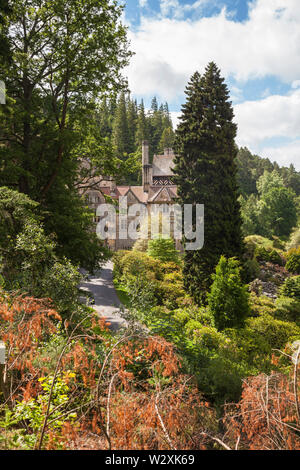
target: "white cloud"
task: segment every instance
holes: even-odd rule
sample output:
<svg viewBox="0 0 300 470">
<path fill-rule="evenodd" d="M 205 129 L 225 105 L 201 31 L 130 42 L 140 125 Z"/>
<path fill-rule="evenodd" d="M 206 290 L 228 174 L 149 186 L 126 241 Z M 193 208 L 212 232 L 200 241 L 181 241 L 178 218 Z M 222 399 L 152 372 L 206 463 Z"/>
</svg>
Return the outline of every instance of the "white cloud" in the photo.
<svg viewBox="0 0 300 470">
<path fill-rule="evenodd" d="M 148 2 L 148 0 L 139 0 L 139 6 L 142 8 L 146 7 Z"/>
<path fill-rule="evenodd" d="M 239 145 L 252 147 L 260 144 L 266 139 L 271 139 L 275 137 L 281 137 L 295 139 L 300 136 L 300 88 L 285 96 L 273 95 L 258 101 L 248 101 L 235 105 L 234 109 L 235 113 L 235 121 L 238 125 L 238 136 L 237 140 Z"/>
<path fill-rule="evenodd" d="M 299 0 L 258 0 L 252 3 L 249 14 L 249 19 L 241 23 L 233 21 L 223 8 L 219 15 L 194 21 L 181 19 L 183 8 L 189 5 L 180 5 L 179 0 L 161 0 L 161 13 L 173 12 L 173 18 L 159 17 L 143 18 L 138 30 L 130 33 L 132 48 L 136 53 L 127 69 L 130 87 L 134 93 L 166 96 L 170 99 L 182 94 L 187 81 L 195 70 L 203 71 L 206 64 L 212 60 L 216 62 L 225 78 L 232 75 L 239 81 L 273 75 L 288 83 L 294 82 L 300 78 L 300 4 Z M 199 6 L 204 2 L 195 2 L 188 7 Z"/>
<path fill-rule="evenodd" d="M 185 14 L 190 12 L 197 11 L 200 13 L 205 5 L 214 1 L 212 0 L 197 0 L 191 4 L 183 4 L 178 0 L 161 0 L 160 5 L 160 10 L 163 17 L 167 16 L 171 16 L 176 19 L 183 18 Z"/>
<path fill-rule="evenodd" d="M 294 81 L 293 81 L 291 86 L 292 86 L 293 89 L 300 88 L 300 80 L 296 80 Z"/>
<path fill-rule="evenodd" d="M 279 165 L 284 166 L 289 166 L 292 162 L 297 170 L 300 171 L 300 141 L 295 141 L 286 145 L 277 147 L 267 146 L 261 149 L 259 155 L 263 157 L 268 158 L 272 161 L 276 161 Z"/>
<path fill-rule="evenodd" d="M 181 112 L 177 112 L 171 111 L 170 113 L 173 125 L 174 130 L 175 130 L 180 121 L 179 122 L 179 117 L 181 114 Z"/>
</svg>

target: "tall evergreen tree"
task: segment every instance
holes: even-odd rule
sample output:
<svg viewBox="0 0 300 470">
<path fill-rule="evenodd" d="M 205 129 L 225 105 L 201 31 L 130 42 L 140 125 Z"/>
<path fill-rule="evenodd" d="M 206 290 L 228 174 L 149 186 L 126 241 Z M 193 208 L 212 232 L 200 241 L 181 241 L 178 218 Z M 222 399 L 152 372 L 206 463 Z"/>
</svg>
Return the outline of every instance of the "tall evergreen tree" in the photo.
<svg viewBox="0 0 300 470">
<path fill-rule="evenodd" d="M 124 158 L 124 154 L 128 154 L 130 149 L 130 142 L 128 125 L 127 114 L 125 93 L 123 91 L 120 95 L 114 119 L 113 128 L 113 143 L 116 150 L 116 154 L 118 158 Z"/>
<path fill-rule="evenodd" d="M 137 123 L 136 138 L 136 143 L 137 149 L 139 149 L 143 140 L 147 140 L 149 137 L 147 120 L 146 118 L 144 104 L 143 100 L 142 100 L 139 106 L 138 111 Z"/>
<path fill-rule="evenodd" d="M 137 125 L 137 114 L 136 105 L 134 101 L 130 99 L 130 95 L 128 98 L 127 105 L 127 112 L 128 134 L 128 146 L 129 144 L 128 152 L 132 154 L 135 150 L 135 137 Z"/>
<path fill-rule="evenodd" d="M 185 251 L 184 260 L 184 277 L 186 288 L 197 302 L 205 301 L 207 292 L 211 283 L 211 276 L 221 256 L 241 258 L 243 247 L 241 225 L 240 206 L 238 200 L 238 188 L 236 180 L 236 165 L 235 161 L 236 153 L 235 139 L 237 127 L 232 121 L 234 116 L 227 87 L 216 65 L 212 62 L 206 67 L 205 74 L 201 77 L 198 71 L 193 75 L 186 89 L 187 100 L 182 109 L 181 121 L 176 132 L 175 150 L 177 155 L 175 162 L 175 182 L 178 186 L 178 194 L 180 203 L 205 204 L 205 240 L 202 250 Z"/>
</svg>

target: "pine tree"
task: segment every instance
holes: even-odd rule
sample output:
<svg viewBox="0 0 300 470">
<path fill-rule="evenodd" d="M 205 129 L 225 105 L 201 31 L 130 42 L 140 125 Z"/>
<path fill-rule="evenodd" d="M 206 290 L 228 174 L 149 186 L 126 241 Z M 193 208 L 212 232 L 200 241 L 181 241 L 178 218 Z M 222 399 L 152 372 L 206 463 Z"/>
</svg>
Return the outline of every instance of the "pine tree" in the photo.
<svg viewBox="0 0 300 470">
<path fill-rule="evenodd" d="M 240 208 L 238 200 L 238 188 L 236 180 L 236 165 L 235 161 L 236 153 L 235 139 L 237 127 L 232 121 L 234 116 L 227 87 L 220 75 L 220 71 L 213 62 L 206 67 L 205 74 L 201 77 L 197 71 L 191 78 L 186 89 L 187 100 L 182 109 L 181 121 L 176 132 L 175 150 L 177 155 L 175 162 L 175 182 L 178 186 L 178 194 L 180 203 L 199 204 L 205 204 L 205 236 L 204 245 L 201 250 L 186 251 L 184 257 L 184 279 L 186 288 L 197 302 L 205 301 L 207 292 L 212 281 L 211 277 L 221 256 L 241 258 L 243 249 Z"/>
<path fill-rule="evenodd" d="M 137 123 L 136 138 L 136 145 L 138 150 L 141 146 L 143 140 L 148 140 L 149 136 L 148 129 L 147 121 L 145 113 L 144 103 L 143 100 L 142 100 L 139 106 L 138 111 Z"/>
<path fill-rule="evenodd" d="M 116 110 L 115 115 L 113 126 L 113 137 L 112 135 L 114 145 L 116 150 L 116 154 L 118 158 L 124 158 L 127 156 L 123 154 L 128 154 L 130 150 L 130 141 L 128 125 L 127 114 L 125 93 L 123 91 L 120 95 Z"/>
<path fill-rule="evenodd" d="M 128 152 L 132 154 L 135 150 L 135 137 L 137 125 L 137 114 L 136 105 L 134 101 L 130 99 L 130 95 L 128 98 L 127 105 L 127 115 L 129 144 Z"/>
<path fill-rule="evenodd" d="M 159 147 L 159 151 L 162 152 L 167 148 L 173 148 L 175 135 L 173 130 L 172 127 L 166 127 L 163 132 L 160 140 Z"/>
</svg>

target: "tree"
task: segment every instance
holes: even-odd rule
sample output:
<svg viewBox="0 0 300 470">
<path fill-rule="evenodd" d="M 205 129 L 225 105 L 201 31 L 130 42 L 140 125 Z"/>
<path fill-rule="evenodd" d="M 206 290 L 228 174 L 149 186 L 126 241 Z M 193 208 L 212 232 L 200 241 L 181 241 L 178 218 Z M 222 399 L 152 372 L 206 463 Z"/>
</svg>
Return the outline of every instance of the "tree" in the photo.
<svg viewBox="0 0 300 470">
<path fill-rule="evenodd" d="M 10 46 L 9 41 L 7 35 L 7 18 L 11 11 L 8 4 L 8 0 L 0 0 L 0 56 L 1 60 L 0 62 L 4 62 L 3 63 L 8 61 L 10 57 Z M 4 80 L 6 78 L 5 77 L 0 75 L 0 79 Z"/>
<path fill-rule="evenodd" d="M 222 255 L 216 269 L 216 273 L 212 275 L 213 281 L 208 297 L 208 303 L 213 319 L 214 325 L 219 331 L 226 328 L 239 327 L 243 326 L 244 321 L 249 312 L 249 303 L 248 305 L 249 294 L 247 290 L 247 286 L 243 285 L 241 280 L 239 264 L 237 260 L 233 258 L 227 259 Z"/>
<path fill-rule="evenodd" d="M 265 171 L 264 173 L 259 179 L 257 183 L 257 188 L 260 196 L 259 207 L 259 217 L 261 227 L 260 231 L 262 235 L 269 236 L 273 235 L 280 236 L 289 236 L 292 230 L 296 226 L 297 220 L 297 211 L 295 201 L 295 194 L 292 190 L 285 187 L 282 178 L 275 169 L 272 173 Z"/>
<path fill-rule="evenodd" d="M 128 124 L 127 115 L 126 101 L 124 91 L 120 95 L 115 114 L 113 126 L 113 144 L 115 148 L 117 158 L 125 159 L 130 151 L 130 140 Z"/>
<path fill-rule="evenodd" d="M 172 262 L 179 263 L 179 257 L 178 252 L 175 247 L 174 241 L 169 238 L 165 238 L 159 237 L 153 240 L 149 240 L 147 254 L 150 256 L 163 262 Z"/>
<path fill-rule="evenodd" d="M 173 129 L 170 127 L 166 127 L 168 128 L 165 128 L 162 134 L 159 145 L 159 149 L 162 153 L 166 148 L 173 148 L 174 144 L 175 136 Z"/>
<path fill-rule="evenodd" d="M 0 158 L 1 164 L 0 183 L 23 192 L 42 204 L 40 208 L 49 213 L 44 228 L 48 230 L 48 223 L 62 241 L 64 234 L 56 223 L 52 208 L 57 206 L 55 200 L 59 198 L 59 205 L 65 207 L 70 201 L 69 192 L 81 213 L 87 211 L 73 190 L 81 168 L 81 159 L 76 152 L 86 137 L 82 130 L 91 119 L 97 107 L 96 103 L 102 95 L 116 93 L 127 85 L 121 75 L 121 70 L 128 62 L 130 56 L 126 36 L 126 31 L 119 21 L 122 11 L 116 1 L 80 0 L 34 0 L 27 2 L 17 0 L 10 3 L 12 14 L 4 16 L 7 26 L 7 38 L 11 43 L 12 60 L 0 64 L 0 76 L 5 76 L 8 106 L 0 106 L 1 135 Z M 70 209 L 65 223 L 83 233 L 87 228 Z M 73 252 L 73 256 L 85 264 L 86 260 L 92 263 L 88 249 L 84 257 Z M 85 238 L 93 253 L 100 249 L 88 234 Z M 100 157 L 102 148 L 98 146 L 97 150 Z"/>
<path fill-rule="evenodd" d="M 227 257 L 241 257 L 243 252 L 240 209 L 238 188 L 236 180 L 236 147 L 234 141 L 236 134 L 236 126 L 233 122 L 233 111 L 232 106 L 228 99 L 229 95 L 227 87 L 220 75 L 220 71 L 214 63 L 210 63 L 207 67 L 203 76 L 196 72 L 191 78 L 186 89 L 187 100 L 182 109 L 181 122 L 176 130 L 175 151 L 177 155 L 175 159 L 174 181 L 178 186 L 178 196 L 181 204 L 205 204 L 205 240 L 202 250 L 185 251 L 184 260 L 184 279 L 186 288 L 197 302 L 204 301 L 211 282 L 211 276 L 222 254 Z"/>
<path fill-rule="evenodd" d="M 1 268 L 6 290 L 17 289 L 41 298 L 50 298 L 61 312 L 74 313 L 79 302 L 78 297 L 78 284 L 81 278 L 78 267 L 74 266 L 65 258 L 59 259 L 55 252 L 55 240 L 46 235 L 38 211 L 38 204 L 23 194 L 1 186 L 0 191 L 0 214 L 3 222 L 0 227 L 0 248 Z"/>
<path fill-rule="evenodd" d="M 139 150 L 140 148 L 143 140 L 147 140 L 149 136 L 147 122 L 145 112 L 144 103 L 142 99 L 141 102 L 138 108 L 137 125 L 136 136 L 136 145 Z"/>
</svg>

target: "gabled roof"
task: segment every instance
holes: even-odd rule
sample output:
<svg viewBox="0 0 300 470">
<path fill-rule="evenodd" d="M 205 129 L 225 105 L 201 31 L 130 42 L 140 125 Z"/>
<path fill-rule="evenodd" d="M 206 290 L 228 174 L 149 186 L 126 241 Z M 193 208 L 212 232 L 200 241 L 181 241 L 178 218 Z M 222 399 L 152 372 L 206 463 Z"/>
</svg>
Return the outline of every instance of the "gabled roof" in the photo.
<svg viewBox="0 0 300 470">
<path fill-rule="evenodd" d="M 130 190 L 132 194 L 133 194 L 138 201 L 142 203 L 146 203 L 148 198 L 148 193 L 144 192 L 143 186 L 117 186 L 116 191 L 116 195 L 117 197 L 122 196 L 126 196 Z"/>
<path fill-rule="evenodd" d="M 170 202 L 175 198 L 177 194 L 177 190 L 176 186 L 168 187 L 170 186 L 151 186 L 149 193 L 148 202 L 153 202 L 157 201 L 166 202 Z"/>
</svg>

